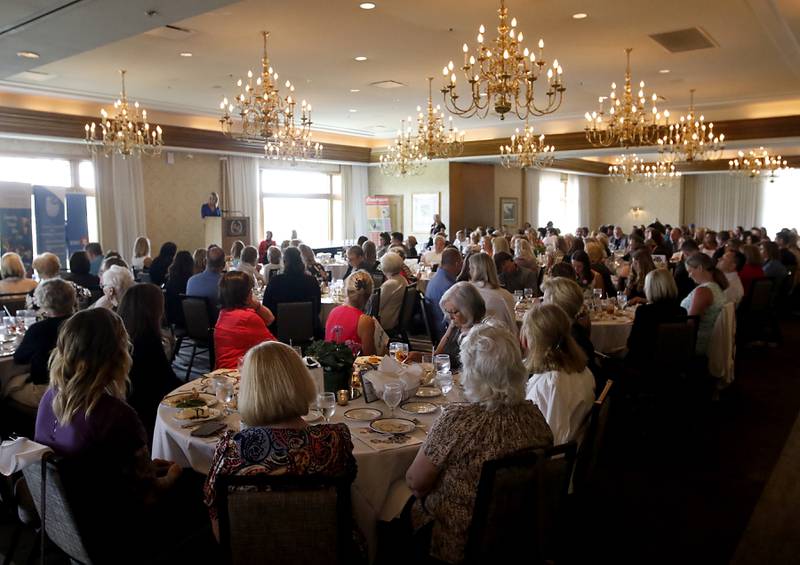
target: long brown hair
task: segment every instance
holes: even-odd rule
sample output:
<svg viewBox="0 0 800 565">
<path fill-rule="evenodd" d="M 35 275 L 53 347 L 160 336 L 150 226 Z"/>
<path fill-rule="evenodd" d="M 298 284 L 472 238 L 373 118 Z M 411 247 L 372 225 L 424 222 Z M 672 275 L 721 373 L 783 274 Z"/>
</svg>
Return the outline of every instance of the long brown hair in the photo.
<svg viewBox="0 0 800 565">
<path fill-rule="evenodd" d="M 117 311 L 123 322 L 131 340 L 148 335 L 159 336 L 164 309 L 164 298 L 161 289 L 150 283 L 141 283 L 133 286 L 126 291 L 120 303 Z"/>
<path fill-rule="evenodd" d="M 128 335 L 121 318 L 106 308 L 94 308 L 79 312 L 63 323 L 60 329 L 56 347 L 50 356 L 50 385 L 55 391 L 52 403 L 53 412 L 62 426 L 66 426 L 79 411 L 84 410 L 88 417 L 104 393 L 119 399 L 125 399 L 128 375 L 132 361 L 128 351 Z"/>
</svg>

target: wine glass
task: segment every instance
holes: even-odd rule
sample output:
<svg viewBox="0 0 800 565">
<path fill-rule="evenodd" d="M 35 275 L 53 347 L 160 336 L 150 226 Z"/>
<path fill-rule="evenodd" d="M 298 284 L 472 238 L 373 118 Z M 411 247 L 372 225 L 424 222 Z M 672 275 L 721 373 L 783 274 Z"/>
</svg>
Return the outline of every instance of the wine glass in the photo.
<svg viewBox="0 0 800 565">
<path fill-rule="evenodd" d="M 451 368 L 450 356 L 447 354 L 436 354 L 434 358 L 435 369 L 437 373 L 450 372 Z"/>
<path fill-rule="evenodd" d="M 398 382 L 389 382 L 384 386 L 383 397 L 384 401 L 391 409 L 391 414 L 394 418 L 394 409 L 399 405 L 402 400 L 404 389 L 403 383 Z"/>
<path fill-rule="evenodd" d="M 336 398 L 334 393 L 330 392 L 325 392 L 317 395 L 317 407 L 321 412 L 326 423 L 330 423 L 330 418 L 334 415 L 336 407 Z"/>
<path fill-rule="evenodd" d="M 533 298 L 534 294 L 534 292 L 532 288 L 525 288 L 524 291 L 524 298 L 529 300 Z"/>
<path fill-rule="evenodd" d="M 445 372 L 438 372 L 436 376 L 436 383 L 442 391 L 445 396 L 452 390 L 453 384 L 453 377 L 452 372 L 449 371 Z"/>
<path fill-rule="evenodd" d="M 227 415 L 231 414 L 230 405 L 234 398 L 235 392 L 233 383 L 226 379 L 225 380 L 217 383 L 215 393 L 217 400 L 224 406 L 224 414 Z"/>
</svg>

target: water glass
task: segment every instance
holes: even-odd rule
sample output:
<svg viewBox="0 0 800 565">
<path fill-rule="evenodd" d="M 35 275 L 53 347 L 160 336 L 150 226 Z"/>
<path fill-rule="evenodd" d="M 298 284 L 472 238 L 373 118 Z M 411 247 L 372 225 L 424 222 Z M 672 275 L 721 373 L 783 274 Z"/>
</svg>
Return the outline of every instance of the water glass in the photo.
<svg viewBox="0 0 800 565">
<path fill-rule="evenodd" d="M 442 391 L 445 396 L 452 390 L 453 384 L 453 377 L 452 372 L 449 371 L 445 372 L 437 372 L 435 380 L 437 385 Z"/>
<path fill-rule="evenodd" d="M 421 364 L 423 369 L 424 379 L 424 384 L 429 383 L 432 379 L 435 373 L 435 369 L 433 361 L 433 354 L 422 354 Z"/>
<path fill-rule="evenodd" d="M 330 392 L 325 392 L 317 395 L 317 399 L 316 403 L 317 407 L 321 412 L 326 423 L 330 423 L 330 418 L 334 415 L 336 408 L 336 397 L 334 393 Z"/>
<path fill-rule="evenodd" d="M 436 373 L 450 372 L 451 368 L 450 356 L 447 354 L 438 354 L 434 356 L 434 362 Z"/>
<path fill-rule="evenodd" d="M 17 333 L 16 318 L 13 316 L 3 316 L 3 324 L 7 331 L 8 335 L 14 335 Z"/>
<path fill-rule="evenodd" d="M 524 292 L 521 290 L 515 290 L 514 293 L 515 303 L 519 304 L 523 301 L 524 297 Z"/>
<path fill-rule="evenodd" d="M 394 410 L 399 405 L 402 400 L 404 391 L 404 385 L 400 382 L 389 382 L 384 386 L 383 397 L 384 401 L 391 409 L 391 414 L 394 418 Z"/>
<path fill-rule="evenodd" d="M 532 288 L 525 288 L 524 291 L 524 297 L 527 299 L 532 299 L 534 295 L 534 292 Z"/>
<path fill-rule="evenodd" d="M 234 384 L 226 379 L 225 380 L 217 383 L 215 393 L 216 398 L 223 406 L 225 415 L 229 415 L 231 413 L 230 404 L 233 400 L 235 396 Z"/>
</svg>

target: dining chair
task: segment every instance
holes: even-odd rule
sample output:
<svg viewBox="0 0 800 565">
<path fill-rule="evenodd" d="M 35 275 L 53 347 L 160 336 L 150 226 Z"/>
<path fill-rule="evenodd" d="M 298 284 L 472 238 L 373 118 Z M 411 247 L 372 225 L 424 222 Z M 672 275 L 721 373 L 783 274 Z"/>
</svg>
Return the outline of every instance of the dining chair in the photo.
<svg viewBox="0 0 800 565">
<path fill-rule="evenodd" d="M 198 351 L 208 351 L 210 370 L 215 367 L 214 346 L 214 330 L 210 318 L 208 301 L 205 297 L 193 296 L 183 296 L 181 303 L 185 320 L 186 338 L 191 339 L 192 349 L 189 361 L 187 365 L 186 380 L 190 380 L 192 368 Z"/>
<path fill-rule="evenodd" d="M 412 327 L 413 317 L 416 310 L 416 306 L 419 299 L 419 293 L 415 284 L 411 284 L 405 288 L 403 300 L 398 318 L 398 323 L 391 333 L 405 343 L 409 343 L 409 332 Z"/>
<path fill-rule="evenodd" d="M 310 343 L 314 337 L 314 319 L 313 306 L 311 302 L 291 302 L 289 303 L 278 303 L 276 315 L 277 336 L 278 340 L 286 344 L 299 345 Z"/>
<path fill-rule="evenodd" d="M 316 565 L 320 563 L 343 564 L 351 562 L 352 516 L 350 496 L 350 479 L 309 476 L 280 476 L 257 474 L 247 475 L 219 476 L 216 484 L 220 543 L 224 555 L 228 557 L 232 565 L 240 565 L 263 562 L 268 557 L 271 564 Z M 298 532 L 302 532 L 302 541 L 298 540 Z"/>
<path fill-rule="evenodd" d="M 0 293 L 0 315 L 5 316 L 4 307 L 9 311 L 12 316 L 16 315 L 17 310 L 25 309 L 26 303 L 27 293 Z"/>
<path fill-rule="evenodd" d="M 579 495 L 586 489 L 591 488 L 595 483 L 596 476 L 595 472 L 604 445 L 605 435 L 610 409 L 610 393 L 614 384 L 614 380 L 608 380 L 600 394 L 593 404 L 589 415 L 588 424 L 583 439 L 578 449 L 574 475 L 572 480 L 573 492 Z"/>
</svg>

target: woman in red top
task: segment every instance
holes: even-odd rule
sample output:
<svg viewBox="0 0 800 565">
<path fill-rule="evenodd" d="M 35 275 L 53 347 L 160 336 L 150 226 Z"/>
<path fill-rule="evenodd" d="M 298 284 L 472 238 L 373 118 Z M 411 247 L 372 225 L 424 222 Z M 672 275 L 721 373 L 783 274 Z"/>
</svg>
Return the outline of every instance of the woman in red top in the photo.
<svg viewBox="0 0 800 565">
<path fill-rule="evenodd" d="M 219 288 L 221 310 L 215 328 L 214 340 L 216 359 L 216 368 L 236 369 L 241 359 L 251 347 L 265 341 L 275 341 L 274 337 L 267 327 L 275 320 L 272 312 L 253 298 L 253 277 L 241 271 L 229 271 L 220 279 Z"/>
<path fill-rule="evenodd" d="M 374 318 L 363 313 L 368 300 L 372 293 L 373 285 L 372 277 L 365 271 L 355 271 L 345 281 L 346 299 L 345 304 L 334 308 L 327 318 L 325 336 L 326 341 L 333 341 L 339 343 L 345 343 L 355 351 L 360 349 L 362 355 L 376 355 L 376 345 L 374 340 L 375 324 Z"/>
<path fill-rule="evenodd" d="M 258 262 L 262 264 L 267 264 L 267 251 L 269 247 L 277 245 L 273 238 L 273 233 L 270 231 L 266 231 L 265 239 L 260 242 L 258 249 Z"/>
<path fill-rule="evenodd" d="M 749 296 L 750 288 L 754 280 L 764 278 L 764 273 L 762 267 L 762 258 L 759 249 L 754 245 L 745 245 L 741 247 L 741 251 L 745 256 L 746 262 L 739 274 L 742 284 L 744 292 L 744 297 Z"/>
</svg>

